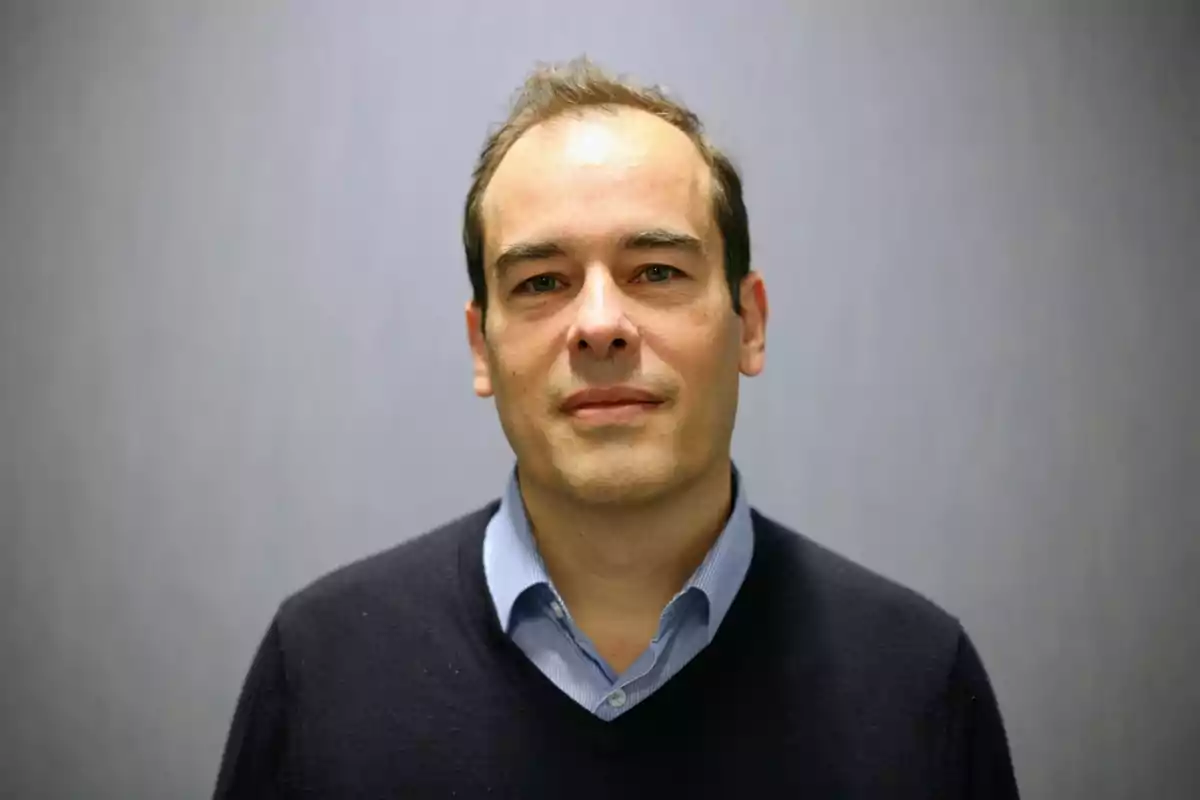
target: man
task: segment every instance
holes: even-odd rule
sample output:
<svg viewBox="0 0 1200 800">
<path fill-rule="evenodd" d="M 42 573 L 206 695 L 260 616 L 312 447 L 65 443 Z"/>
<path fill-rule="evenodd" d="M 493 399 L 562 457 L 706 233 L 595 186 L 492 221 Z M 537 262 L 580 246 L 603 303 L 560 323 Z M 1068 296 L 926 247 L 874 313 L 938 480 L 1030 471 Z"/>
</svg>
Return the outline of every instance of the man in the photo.
<svg viewBox="0 0 1200 800">
<path fill-rule="evenodd" d="M 1002 724 L 982 664 L 958 621 L 917 595 L 849 562 L 751 509 L 729 454 L 740 378 L 763 370 L 768 303 L 763 278 L 751 269 L 748 225 L 738 173 L 702 133 L 697 117 L 659 92 L 621 82 L 581 60 L 533 73 L 505 125 L 488 138 L 467 199 L 464 238 L 473 296 L 465 311 L 477 395 L 492 398 L 517 461 L 503 498 L 436 530 L 326 576 L 282 604 L 257 653 L 236 710 L 216 789 L 216 797 L 631 797 L 1011 798 L 1017 795 Z"/>
</svg>

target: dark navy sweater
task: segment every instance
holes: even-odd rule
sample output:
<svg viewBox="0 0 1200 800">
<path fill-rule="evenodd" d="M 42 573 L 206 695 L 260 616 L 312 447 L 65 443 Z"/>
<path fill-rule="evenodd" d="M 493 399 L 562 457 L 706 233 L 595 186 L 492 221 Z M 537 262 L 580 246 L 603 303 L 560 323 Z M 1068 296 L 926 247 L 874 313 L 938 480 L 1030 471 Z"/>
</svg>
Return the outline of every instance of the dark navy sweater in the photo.
<svg viewBox="0 0 1200 800">
<path fill-rule="evenodd" d="M 597 718 L 556 688 L 502 632 L 489 597 L 482 566 L 483 534 L 496 502 L 466 517 L 325 576 L 283 602 L 257 651 L 236 708 L 216 787 L 216 798 L 611 798 L 615 797 L 1016 798 L 1017 792 L 1001 718 L 980 658 L 959 623 L 934 604 L 754 512 L 755 553 L 746 578 L 713 642 L 652 696 L 611 723 Z"/>
</svg>

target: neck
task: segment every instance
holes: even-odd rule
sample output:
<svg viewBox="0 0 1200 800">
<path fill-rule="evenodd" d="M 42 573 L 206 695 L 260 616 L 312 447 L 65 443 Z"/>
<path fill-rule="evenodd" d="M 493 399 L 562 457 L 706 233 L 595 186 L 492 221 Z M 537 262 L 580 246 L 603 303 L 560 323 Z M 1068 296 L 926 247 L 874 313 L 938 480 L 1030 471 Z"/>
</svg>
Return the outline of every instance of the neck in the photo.
<svg viewBox="0 0 1200 800">
<path fill-rule="evenodd" d="M 730 462 L 726 459 L 703 475 L 651 502 L 625 508 L 617 504 L 587 505 L 530 482 L 521 481 L 521 492 L 530 524 L 547 571 L 578 624 L 587 632 L 596 637 L 620 630 L 654 634 L 661 611 L 694 573 L 723 529 L 733 504 Z"/>
</svg>

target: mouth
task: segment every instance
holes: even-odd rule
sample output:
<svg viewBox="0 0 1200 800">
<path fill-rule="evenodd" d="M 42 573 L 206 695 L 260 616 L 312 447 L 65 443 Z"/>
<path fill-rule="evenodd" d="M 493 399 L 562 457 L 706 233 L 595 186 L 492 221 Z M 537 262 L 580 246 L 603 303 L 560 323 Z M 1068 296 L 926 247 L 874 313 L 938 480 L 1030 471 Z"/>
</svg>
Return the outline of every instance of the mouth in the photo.
<svg viewBox="0 0 1200 800">
<path fill-rule="evenodd" d="M 626 402 L 622 403 L 587 405 L 579 407 L 570 412 L 571 416 L 578 420 L 595 424 L 617 424 L 637 421 L 658 407 L 659 403 Z"/>
<path fill-rule="evenodd" d="M 573 419 L 593 424 L 615 424 L 635 422 L 643 418 L 663 405 L 665 399 L 650 392 L 632 387 L 619 386 L 583 390 L 570 396 L 562 407 L 563 411 Z"/>
</svg>

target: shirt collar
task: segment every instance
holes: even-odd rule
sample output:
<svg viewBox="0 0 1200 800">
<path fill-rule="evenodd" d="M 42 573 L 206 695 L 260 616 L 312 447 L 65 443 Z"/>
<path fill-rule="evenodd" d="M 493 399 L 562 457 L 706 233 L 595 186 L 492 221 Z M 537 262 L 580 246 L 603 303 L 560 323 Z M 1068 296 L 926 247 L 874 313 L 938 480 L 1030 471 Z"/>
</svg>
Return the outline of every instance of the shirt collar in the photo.
<svg viewBox="0 0 1200 800">
<path fill-rule="evenodd" d="M 521 497 L 515 468 L 510 475 L 500 506 L 487 526 L 483 547 L 485 575 L 501 626 L 507 634 L 511 630 L 512 610 L 519 596 L 532 586 L 550 585 L 550 580 L 530 529 Z"/>
<path fill-rule="evenodd" d="M 506 633 L 511 633 L 513 608 L 520 596 L 531 587 L 543 585 L 553 587 L 531 531 L 520 494 L 515 467 L 510 476 L 498 510 L 487 526 L 483 548 L 485 576 L 500 624 Z M 724 529 L 678 596 L 693 590 L 701 592 L 708 600 L 708 634 L 711 641 L 742 584 L 753 554 L 753 530 L 750 510 L 743 479 L 734 466 L 734 505 Z"/>
</svg>

